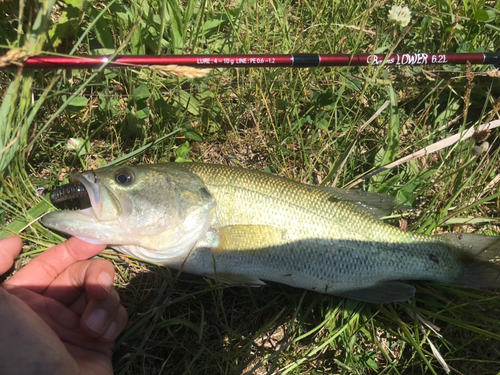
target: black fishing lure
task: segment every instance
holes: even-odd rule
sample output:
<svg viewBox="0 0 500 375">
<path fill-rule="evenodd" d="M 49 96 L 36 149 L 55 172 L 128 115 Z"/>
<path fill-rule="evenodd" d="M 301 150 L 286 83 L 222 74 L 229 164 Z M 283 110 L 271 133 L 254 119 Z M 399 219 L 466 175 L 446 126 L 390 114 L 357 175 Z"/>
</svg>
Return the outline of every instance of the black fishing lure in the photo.
<svg viewBox="0 0 500 375">
<path fill-rule="evenodd" d="M 57 207 L 65 209 L 81 209 L 90 207 L 90 203 L 87 190 L 83 184 L 79 183 L 71 183 L 58 187 L 50 192 L 50 199 L 53 204 Z"/>
<path fill-rule="evenodd" d="M 53 204 L 59 203 L 70 200 L 88 196 L 87 191 L 83 184 L 79 183 L 71 183 L 59 187 L 54 190 L 50 193 L 50 199 Z"/>
</svg>

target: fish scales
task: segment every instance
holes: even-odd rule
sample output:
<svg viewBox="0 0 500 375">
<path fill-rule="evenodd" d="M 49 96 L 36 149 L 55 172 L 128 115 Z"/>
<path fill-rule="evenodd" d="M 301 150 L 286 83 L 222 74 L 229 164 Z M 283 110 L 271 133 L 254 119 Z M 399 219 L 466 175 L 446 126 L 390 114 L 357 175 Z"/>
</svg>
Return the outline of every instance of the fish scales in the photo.
<svg viewBox="0 0 500 375">
<path fill-rule="evenodd" d="M 167 163 L 151 165 L 108 167 L 73 175 L 73 183 L 82 184 L 87 192 L 91 207 L 75 211 L 52 212 L 42 218 L 42 222 L 49 227 L 95 243 L 105 243 L 123 253 L 185 271 L 218 279 L 229 284 L 263 285 L 262 279 L 298 287 L 373 302 L 402 301 L 414 296 L 415 288 L 400 280 L 429 280 L 480 287 L 500 287 L 499 268 L 488 261 L 500 253 L 500 237 L 466 234 L 462 235 L 430 236 L 412 233 L 384 223 L 378 219 L 394 204 L 392 198 L 365 192 L 355 192 L 304 184 L 263 172 L 227 166 L 191 163 Z M 58 200 L 70 199 L 70 190 L 63 187 Z"/>
<path fill-rule="evenodd" d="M 380 240 L 383 236 L 391 235 L 401 237 L 400 231 L 390 225 L 384 225 L 386 233 L 381 233 L 379 221 L 361 211 L 354 206 L 339 200 L 329 200 L 333 195 L 313 186 L 303 184 L 266 173 L 250 170 L 222 166 L 198 164 L 193 163 L 184 167 L 199 176 L 205 183 L 218 202 L 217 209 L 217 216 L 221 226 L 238 224 L 261 225 L 275 225 L 281 228 L 294 227 L 294 233 L 301 236 L 329 236 L 333 235 L 335 239 L 365 239 Z M 413 242 L 415 236 L 408 233 L 408 241 Z M 338 230 L 334 234 L 331 230 Z"/>
<path fill-rule="evenodd" d="M 454 261 L 446 246 L 436 241 L 429 244 L 430 237 L 407 232 L 381 222 L 351 204 L 339 200 L 331 199 L 332 195 L 318 188 L 257 171 L 200 164 L 190 164 L 185 167 L 200 177 L 218 202 L 216 214 L 217 226 L 240 225 L 269 225 L 281 228 L 285 237 L 284 243 L 269 249 L 217 252 L 213 254 L 203 248 L 195 250 L 184 264 L 185 271 L 210 275 L 213 271 L 213 264 L 208 259 L 214 257 L 218 273 L 244 273 L 265 279 L 280 282 L 285 277 L 288 284 L 304 286 L 310 284 L 308 289 L 337 291 L 342 292 L 350 289 L 355 282 L 373 286 L 379 280 L 416 279 L 424 277 L 439 281 L 456 277 L 460 271 L 460 265 Z M 445 274 L 440 266 L 429 258 L 429 253 L 454 266 Z M 415 242 L 420 242 L 420 246 L 415 250 Z"/>
</svg>

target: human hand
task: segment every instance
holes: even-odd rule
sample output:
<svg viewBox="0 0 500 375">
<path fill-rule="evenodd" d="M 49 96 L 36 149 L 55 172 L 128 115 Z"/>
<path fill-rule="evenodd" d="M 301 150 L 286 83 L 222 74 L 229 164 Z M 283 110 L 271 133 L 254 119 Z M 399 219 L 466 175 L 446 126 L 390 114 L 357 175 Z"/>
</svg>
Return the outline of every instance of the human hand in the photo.
<svg viewBox="0 0 500 375">
<path fill-rule="evenodd" d="M 61 374 L 65 375 L 76 374 L 112 374 L 111 354 L 115 339 L 123 330 L 127 321 L 127 314 L 113 285 L 114 271 L 112 264 L 105 260 L 87 260 L 103 250 L 106 246 L 89 244 L 75 238 L 71 238 L 65 242 L 53 247 L 35 258 L 0 286 L 0 374 L 38 374 Z M 11 236 L 0 240 L 0 275 L 6 272 L 12 265 L 15 258 L 21 250 L 22 242 L 18 236 Z"/>
</svg>

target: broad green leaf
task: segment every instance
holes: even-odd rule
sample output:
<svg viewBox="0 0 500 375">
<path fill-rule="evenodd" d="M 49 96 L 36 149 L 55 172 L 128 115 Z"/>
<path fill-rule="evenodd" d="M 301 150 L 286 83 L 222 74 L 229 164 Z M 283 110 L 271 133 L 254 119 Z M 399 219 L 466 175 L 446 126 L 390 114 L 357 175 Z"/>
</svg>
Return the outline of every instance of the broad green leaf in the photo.
<svg viewBox="0 0 500 375">
<path fill-rule="evenodd" d="M 478 21 L 487 21 L 489 20 L 489 16 L 487 12 L 486 11 L 482 9 L 478 9 L 474 14 L 474 19 Z"/>
<path fill-rule="evenodd" d="M 206 22 L 203 26 L 203 32 L 204 36 L 208 38 L 210 36 L 215 33 L 224 22 L 224 20 L 220 18 L 218 19 L 212 19 Z"/>
<path fill-rule="evenodd" d="M 115 49 L 105 48 L 96 48 L 91 51 L 91 55 L 99 56 L 106 55 L 111 55 L 115 53 Z"/>
<path fill-rule="evenodd" d="M 150 111 L 148 106 L 144 106 L 143 108 L 137 110 L 137 117 L 142 120 L 148 118 Z"/>
<path fill-rule="evenodd" d="M 177 157 L 175 160 L 175 162 L 192 162 L 192 160 L 190 159 L 185 158 L 181 157 Z"/>
<path fill-rule="evenodd" d="M 110 11 L 120 19 L 126 24 L 129 25 L 133 24 L 133 19 L 134 21 L 135 17 L 131 9 L 123 4 L 114 4 L 110 7 Z"/>
<path fill-rule="evenodd" d="M 195 1 L 191 0 L 189 0 L 183 4 L 187 4 L 186 5 L 184 9 L 184 14 L 182 19 L 183 25 L 182 33 L 183 37 L 183 41 L 185 41 L 187 34 L 187 30 L 191 21 L 193 17 L 194 8 L 195 4 Z"/>
<path fill-rule="evenodd" d="M 325 118 L 321 118 L 315 122 L 315 124 L 318 129 L 322 129 L 324 130 L 328 129 L 329 126 L 329 122 Z"/>
<path fill-rule="evenodd" d="M 177 148 L 176 153 L 177 157 L 175 161 L 177 162 L 181 162 L 192 161 L 187 157 L 191 149 L 188 141 L 186 141 L 186 142 Z"/>
<path fill-rule="evenodd" d="M 36 219 L 45 213 L 51 208 L 51 204 L 47 200 L 42 200 L 33 207 L 25 214 L 21 214 L 2 230 L 0 230 L 0 239 L 8 236 L 13 233 L 18 233 L 24 228 Z"/>
<path fill-rule="evenodd" d="M 182 133 L 187 139 L 195 141 L 199 141 L 199 142 L 203 141 L 203 138 L 201 134 L 195 129 L 191 127 L 188 127 L 183 129 Z"/>
<path fill-rule="evenodd" d="M 427 16 L 423 18 L 421 22 L 421 32 L 423 32 L 430 26 L 432 22 L 432 18 L 428 16 Z"/>
<path fill-rule="evenodd" d="M 128 126 L 130 131 L 136 134 L 145 135 L 145 120 L 142 118 L 140 118 L 138 113 L 133 107 L 128 110 L 127 117 Z"/>
<path fill-rule="evenodd" d="M 326 91 L 321 93 L 315 91 L 312 93 L 316 94 L 311 98 L 316 102 L 319 107 L 323 107 L 323 108 L 334 103 L 335 102 L 333 92 L 329 90 Z"/>
<path fill-rule="evenodd" d="M 139 22 L 130 40 L 131 53 L 135 55 L 141 55 L 145 54 L 146 49 L 145 51 L 146 46 L 143 40 L 142 35 L 142 29 L 141 22 Z"/>
<path fill-rule="evenodd" d="M 76 97 L 72 99 L 71 100 L 67 106 L 67 110 L 71 112 L 76 112 L 80 111 L 86 107 L 88 103 L 88 98 L 84 97 Z"/>
<path fill-rule="evenodd" d="M 139 86 L 133 91 L 132 96 L 133 98 L 136 102 L 139 101 L 149 98 L 150 94 L 150 92 L 148 88 L 145 84 L 143 84 Z"/>
<path fill-rule="evenodd" d="M 199 101 L 196 99 L 189 93 L 185 91 L 182 90 L 178 92 L 179 98 L 179 104 L 186 109 L 192 114 L 196 116 L 199 115 L 199 111 L 200 105 Z"/>
<path fill-rule="evenodd" d="M 277 110 L 284 110 L 290 106 L 290 105 L 286 100 L 279 98 L 276 101 L 276 106 Z"/>
<path fill-rule="evenodd" d="M 115 47 L 114 39 L 109 28 L 109 21 L 101 17 L 96 21 L 95 26 L 95 30 L 97 38 L 100 43 L 102 47 L 112 49 Z"/>
<path fill-rule="evenodd" d="M 52 26 L 48 33 L 49 38 L 52 46 L 56 47 L 60 45 L 64 37 L 67 36 L 71 25 L 68 21 L 67 14 L 66 12 L 62 12 L 59 18 L 57 23 Z"/>
<path fill-rule="evenodd" d="M 181 8 L 176 0 L 167 0 L 167 7 L 170 18 L 171 24 L 170 28 L 172 41 L 172 48 L 174 53 L 181 53 L 184 43 L 183 37 L 185 25 L 183 23 L 183 18 L 180 10 Z"/>
<path fill-rule="evenodd" d="M 69 5 L 77 8 L 81 8 L 83 5 L 85 1 L 86 0 L 64 0 L 64 4 L 65 3 Z"/>
<path fill-rule="evenodd" d="M 68 106 L 77 107 L 85 107 L 88 103 L 88 98 L 86 97 L 76 97 L 72 99 L 71 99 L 68 105 Z"/>
</svg>

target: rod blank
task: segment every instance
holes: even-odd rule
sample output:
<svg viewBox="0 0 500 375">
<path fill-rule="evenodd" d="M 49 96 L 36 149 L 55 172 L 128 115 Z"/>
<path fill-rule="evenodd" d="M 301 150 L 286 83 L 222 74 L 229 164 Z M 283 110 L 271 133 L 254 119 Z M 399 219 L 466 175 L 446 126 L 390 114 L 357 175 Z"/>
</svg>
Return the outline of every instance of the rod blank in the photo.
<svg viewBox="0 0 500 375">
<path fill-rule="evenodd" d="M 105 68 L 137 68 L 155 65 L 177 65 L 203 68 L 289 67 L 303 68 L 316 67 L 341 66 L 396 65 L 456 65 L 469 63 L 474 64 L 487 64 L 500 65 L 500 54 L 494 53 L 435 54 L 421 53 L 412 53 L 408 54 L 393 54 L 388 56 L 381 54 L 370 54 L 348 55 L 344 54 L 326 55 L 313 54 L 261 55 L 180 55 L 160 56 L 142 55 L 116 56 Z M 28 58 L 22 65 L 22 69 L 94 69 L 100 67 L 109 60 L 109 56 L 79 56 L 65 57 L 41 55 Z M 13 64 L 0 69 L 20 68 Z"/>
</svg>

